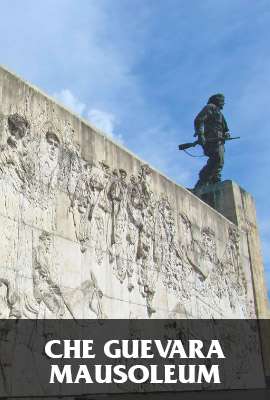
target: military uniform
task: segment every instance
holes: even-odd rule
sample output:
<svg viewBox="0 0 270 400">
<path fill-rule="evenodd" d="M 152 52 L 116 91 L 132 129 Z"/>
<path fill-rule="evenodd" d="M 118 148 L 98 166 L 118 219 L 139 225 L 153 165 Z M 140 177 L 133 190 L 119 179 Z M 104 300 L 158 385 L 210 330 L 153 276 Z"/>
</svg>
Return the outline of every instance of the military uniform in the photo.
<svg viewBox="0 0 270 400">
<path fill-rule="evenodd" d="M 199 179 L 194 189 L 198 189 L 203 186 L 213 183 L 220 182 L 221 178 L 221 173 L 224 163 L 224 140 L 221 140 L 229 137 L 229 131 L 227 123 L 221 111 L 221 107 L 217 104 L 209 101 L 215 96 L 212 96 L 207 104 L 196 117 L 194 122 L 195 128 L 195 134 L 198 138 L 203 148 L 204 154 L 209 158 L 206 165 L 201 170 L 199 174 Z M 223 100 L 222 106 L 224 102 L 224 97 Z M 216 141 L 216 139 L 222 139 Z"/>
</svg>

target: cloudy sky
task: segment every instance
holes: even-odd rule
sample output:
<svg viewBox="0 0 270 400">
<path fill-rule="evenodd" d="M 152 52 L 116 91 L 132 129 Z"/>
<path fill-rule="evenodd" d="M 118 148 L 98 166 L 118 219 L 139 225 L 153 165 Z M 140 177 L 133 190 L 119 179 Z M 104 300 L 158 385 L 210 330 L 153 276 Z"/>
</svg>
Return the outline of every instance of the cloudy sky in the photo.
<svg viewBox="0 0 270 400">
<path fill-rule="evenodd" d="M 177 182 L 191 188 L 197 179 L 197 172 L 204 162 L 205 158 L 192 158 L 177 151 L 178 143 L 192 140 L 194 117 L 212 93 L 223 92 L 226 96 L 226 105 L 224 111 L 232 134 L 242 139 L 228 144 L 223 179 L 232 179 L 254 195 L 256 201 L 268 283 L 270 289 L 270 214 L 269 210 L 270 186 L 270 131 L 269 127 L 270 107 L 270 54 L 269 45 L 270 5 L 269 0 L 189 0 L 48 0 L 44 1 L 28 0 L 1 0 L 0 48 L 1 63 L 53 96 L 106 132 L 162 172 Z"/>
</svg>

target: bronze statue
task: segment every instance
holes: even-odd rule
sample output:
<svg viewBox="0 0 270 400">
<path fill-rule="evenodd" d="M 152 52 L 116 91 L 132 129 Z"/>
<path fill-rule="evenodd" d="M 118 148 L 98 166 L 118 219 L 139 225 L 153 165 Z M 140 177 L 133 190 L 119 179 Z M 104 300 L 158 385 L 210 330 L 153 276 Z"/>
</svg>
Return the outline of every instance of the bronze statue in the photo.
<svg viewBox="0 0 270 400">
<path fill-rule="evenodd" d="M 194 193 L 200 193 L 201 189 L 210 184 L 221 182 L 221 173 L 224 163 L 224 144 L 226 140 L 238 139 L 239 137 L 232 138 L 230 135 L 228 126 L 224 116 L 221 110 L 222 110 L 225 103 L 225 99 L 223 94 L 215 94 L 210 97 L 207 104 L 196 117 L 194 121 L 195 131 L 194 137 L 195 135 L 199 139 L 192 143 L 186 143 L 178 146 L 180 150 L 185 150 L 190 147 L 195 147 L 198 143 L 202 146 L 205 156 L 209 157 L 206 165 L 201 170 L 199 173 L 199 179 L 194 188 Z"/>
<path fill-rule="evenodd" d="M 195 132 L 195 136 L 198 136 L 198 139 L 203 148 L 204 153 L 208 158 L 207 164 L 203 167 L 199 173 L 199 179 L 194 188 L 195 193 L 203 186 L 210 184 L 216 183 L 221 181 L 221 173 L 224 163 L 224 139 L 230 137 L 229 129 L 226 121 L 221 111 L 224 107 L 225 101 L 224 95 L 220 94 L 217 94 L 210 97 L 207 104 L 196 117 L 194 121 Z"/>
</svg>

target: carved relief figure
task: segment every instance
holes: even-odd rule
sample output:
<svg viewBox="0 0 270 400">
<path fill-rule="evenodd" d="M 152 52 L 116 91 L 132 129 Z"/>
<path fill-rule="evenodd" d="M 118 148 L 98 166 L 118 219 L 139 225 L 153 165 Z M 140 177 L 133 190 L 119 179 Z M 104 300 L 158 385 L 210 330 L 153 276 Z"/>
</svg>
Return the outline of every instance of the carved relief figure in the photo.
<svg viewBox="0 0 270 400">
<path fill-rule="evenodd" d="M 102 302 L 103 294 L 99 287 L 96 277 L 92 271 L 90 273 L 90 278 L 82 283 L 79 287 L 71 290 L 67 288 L 61 289 L 58 281 L 59 277 L 57 272 L 53 267 L 52 242 L 52 236 L 44 231 L 39 238 L 39 245 L 34 249 L 33 262 L 33 291 L 34 299 L 36 304 L 29 302 L 29 296 L 25 301 L 25 308 L 29 316 L 30 310 L 38 318 L 62 318 L 70 317 L 77 319 L 85 317 L 90 318 L 105 318 Z M 88 315 L 83 315 L 84 312 Z"/>
<path fill-rule="evenodd" d="M 80 150 L 79 145 L 75 145 L 73 149 L 68 151 L 68 157 L 67 157 L 69 161 L 66 172 L 63 175 L 68 177 L 67 189 L 70 196 L 74 194 L 76 186 L 80 177 L 80 176 L 83 172 L 83 162 L 80 156 Z"/>
<path fill-rule="evenodd" d="M 57 185 L 59 169 L 60 141 L 57 135 L 53 130 L 49 129 L 45 135 L 41 142 L 40 152 L 39 171 L 39 188 L 41 196 L 46 196 L 50 198 L 54 195 Z"/>
<path fill-rule="evenodd" d="M 96 278 L 93 272 L 91 270 L 90 274 L 90 278 L 82 283 L 80 287 L 66 292 L 64 295 L 65 300 L 69 310 L 73 318 L 77 319 L 82 318 L 90 318 L 105 319 L 106 317 L 104 312 L 104 308 L 102 302 L 103 297 L 103 293 L 100 289 Z"/>
<path fill-rule="evenodd" d="M 150 188 L 149 179 L 151 172 L 150 168 L 146 165 L 142 165 L 137 178 L 131 176 L 130 185 L 128 191 L 128 213 L 130 221 L 133 224 L 137 231 L 137 248 L 133 248 L 136 252 L 132 258 L 136 263 L 138 267 L 138 282 L 141 294 L 146 298 L 148 312 L 150 316 L 155 310 L 152 305 L 158 273 L 154 258 L 154 245 L 155 205 L 152 192 Z M 129 243 L 130 251 L 132 248 L 132 236 L 129 236 Z M 133 230 L 133 241 L 135 239 Z M 131 265 L 132 261 L 128 264 Z"/>
<path fill-rule="evenodd" d="M 113 265 L 114 272 L 121 283 L 124 281 L 128 271 L 127 262 L 127 231 L 128 219 L 126 207 L 127 195 L 127 187 L 126 178 L 127 174 L 125 170 L 120 169 L 118 170 L 114 170 L 112 180 L 108 190 L 108 197 L 111 203 L 111 230 L 109 239 L 110 245 L 109 249 L 110 261 Z"/>
<path fill-rule="evenodd" d="M 239 233 L 237 229 L 233 227 L 229 227 L 228 232 L 228 238 L 225 250 L 223 257 L 220 262 L 221 264 L 221 271 L 224 282 L 224 285 L 226 285 L 227 292 L 229 299 L 231 308 L 234 310 L 236 306 L 240 299 L 245 297 L 247 293 L 247 284 L 240 260 L 240 253 L 239 242 L 240 238 Z"/>
<path fill-rule="evenodd" d="M 89 243 L 90 237 L 90 215 L 92 211 L 91 208 L 91 194 L 89 182 L 90 177 L 91 173 L 91 166 L 89 163 L 85 163 L 83 167 L 83 171 L 79 177 L 73 194 L 71 198 L 71 208 L 72 210 L 75 229 L 77 239 L 81 245 L 81 251 L 85 252 Z"/>
<path fill-rule="evenodd" d="M 27 181 L 31 179 L 32 171 L 32 166 L 27 157 L 28 153 L 29 138 L 30 126 L 27 120 L 22 116 L 16 113 L 9 116 L 7 120 L 8 130 L 8 136 L 6 144 L 2 146 L 0 160 L 0 169 L 5 176 L 9 179 L 16 190 L 20 191 L 25 188 Z"/>
<path fill-rule="evenodd" d="M 15 287 L 15 277 L 12 279 L 4 278 L 0 278 L 0 318 L 21 318 L 20 301 L 20 297 Z"/>
<path fill-rule="evenodd" d="M 192 258 L 192 254 L 194 249 L 194 240 L 192 232 L 191 222 L 187 215 L 183 213 L 181 213 L 180 212 L 178 222 L 179 220 L 179 247 L 182 255 L 189 260 L 190 259 Z"/>
<path fill-rule="evenodd" d="M 200 272 L 201 270 L 203 276 L 206 278 L 213 267 L 215 265 L 217 265 L 217 261 L 218 261 L 217 257 L 216 240 L 214 231 L 211 228 L 207 227 L 202 229 L 201 240 L 199 244 L 200 248 L 200 254 L 201 258 L 200 267 Z"/>
<path fill-rule="evenodd" d="M 50 234 L 43 231 L 39 238 L 39 245 L 34 249 L 33 258 L 33 289 L 34 297 L 38 305 L 38 318 L 43 318 L 47 315 L 51 315 L 53 317 L 59 318 L 63 316 L 65 311 L 65 306 L 59 285 L 56 281 L 57 277 L 57 273 L 53 269 L 52 238 Z"/>
<path fill-rule="evenodd" d="M 110 175 L 108 166 L 104 163 L 100 163 L 100 167 L 93 165 L 91 172 L 90 181 L 91 197 L 90 201 L 91 205 L 89 218 L 91 223 L 91 246 L 94 250 L 94 254 L 98 264 L 102 264 L 104 257 L 107 252 L 108 246 L 108 228 L 110 212 L 111 212 L 110 207 L 109 200 L 107 196 L 107 187 L 109 180 Z"/>
<path fill-rule="evenodd" d="M 167 196 L 162 196 L 157 205 L 157 216 L 155 232 L 155 258 L 164 276 L 164 282 L 167 287 L 177 291 L 179 290 L 181 283 L 182 266 L 180 262 L 179 252 L 175 242 L 175 226 L 172 209 Z"/>
<path fill-rule="evenodd" d="M 198 279 L 200 280 L 205 278 L 202 271 L 200 267 L 201 263 L 201 250 L 200 241 L 196 240 L 193 233 L 192 226 L 190 219 L 183 213 L 179 213 L 178 225 L 179 229 L 178 238 L 178 246 L 180 257 L 182 261 L 183 265 L 183 277 L 182 282 L 184 282 L 182 290 L 185 294 L 185 298 L 191 298 L 193 294 L 194 284 L 194 279 Z"/>
<path fill-rule="evenodd" d="M 111 237 L 110 239 L 111 245 L 115 244 L 119 240 L 118 236 L 120 232 L 119 233 L 118 223 L 120 219 L 120 215 L 121 211 L 125 206 L 124 202 L 126 195 L 127 185 L 125 181 L 127 175 L 125 171 L 121 169 L 118 173 L 117 169 L 113 171 L 113 177 L 110 184 L 108 191 L 108 197 L 111 203 L 111 216 L 112 220 Z"/>
</svg>

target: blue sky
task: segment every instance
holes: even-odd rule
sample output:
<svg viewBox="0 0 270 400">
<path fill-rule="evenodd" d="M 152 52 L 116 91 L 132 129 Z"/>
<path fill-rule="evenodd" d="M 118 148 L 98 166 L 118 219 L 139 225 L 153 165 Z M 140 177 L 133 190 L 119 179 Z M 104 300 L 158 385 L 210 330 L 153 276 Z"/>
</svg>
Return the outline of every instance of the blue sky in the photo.
<svg viewBox="0 0 270 400">
<path fill-rule="evenodd" d="M 139 156 L 182 185 L 192 187 L 197 179 L 197 174 L 205 159 L 189 157 L 177 151 L 177 145 L 192 138 L 194 117 L 212 93 L 223 92 L 226 96 L 225 114 L 232 134 L 241 136 L 241 140 L 228 143 L 223 178 L 232 179 L 254 195 L 256 202 L 268 284 L 270 289 L 270 214 L 269 209 L 270 187 L 269 183 L 270 165 L 269 115 L 270 111 L 270 52 L 269 47 L 270 5 L 269 0 L 202 0 L 76 0 L 47 0 L 42 2 L 34 0 L 1 0 L 0 48 L 1 63 L 61 101 L 118 140 Z"/>
</svg>

